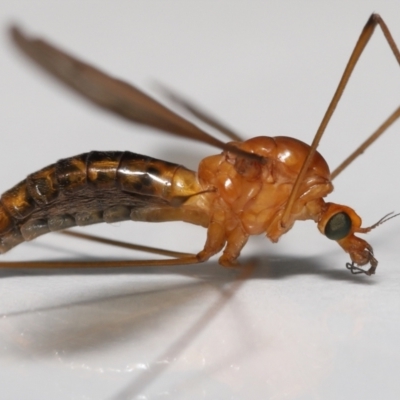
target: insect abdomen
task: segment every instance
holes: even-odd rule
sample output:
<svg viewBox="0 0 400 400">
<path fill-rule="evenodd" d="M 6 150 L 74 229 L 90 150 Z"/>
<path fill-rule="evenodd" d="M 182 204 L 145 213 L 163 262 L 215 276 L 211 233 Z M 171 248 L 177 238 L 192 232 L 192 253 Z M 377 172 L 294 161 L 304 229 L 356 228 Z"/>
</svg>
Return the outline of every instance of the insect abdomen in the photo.
<svg viewBox="0 0 400 400">
<path fill-rule="evenodd" d="M 132 210 L 151 204 L 163 204 L 168 205 L 173 197 L 181 195 L 180 182 L 174 182 L 183 178 L 195 179 L 194 173 L 178 165 L 129 152 L 98 152 L 94 151 L 62 160 L 30 175 L 26 179 L 4 193 L 0 199 L 0 254 L 22 242 L 31 240 L 47 232 L 63 230 L 76 225 L 82 226 L 100 222 L 114 222 L 130 219 Z M 175 175 L 179 169 L 181 174 Z"/>
</svg>

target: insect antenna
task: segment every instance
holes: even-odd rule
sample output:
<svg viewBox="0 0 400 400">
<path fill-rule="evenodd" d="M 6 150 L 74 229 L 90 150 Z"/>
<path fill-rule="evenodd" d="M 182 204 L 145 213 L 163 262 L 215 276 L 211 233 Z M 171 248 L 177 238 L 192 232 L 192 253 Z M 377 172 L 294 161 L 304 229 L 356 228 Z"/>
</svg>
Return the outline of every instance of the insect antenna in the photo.
<svg viewBox="0 0 400 400">
<path fill-rule="evenodd" d="M 384 216 L 378 221 L 374 224 L 369 227 L 365 228 L 361 228 L 357 229 L 357 232 L 362 233 L 367 233 L 371 231 L 373 229 L 394 218 L 400 215 L 400 213 L 394 214 L 394 212 L 390 212 Z"/>
</svg>

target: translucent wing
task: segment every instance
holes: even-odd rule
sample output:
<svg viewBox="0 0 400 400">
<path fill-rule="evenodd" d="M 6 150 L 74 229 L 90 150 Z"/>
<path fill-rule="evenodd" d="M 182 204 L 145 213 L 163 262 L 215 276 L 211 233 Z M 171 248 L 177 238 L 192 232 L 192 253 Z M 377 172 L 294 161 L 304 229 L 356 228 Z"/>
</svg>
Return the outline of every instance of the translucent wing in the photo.
<svg viewBox="0 0 400 400">
<path fill-rule="evenodd" d="M 59 50 L 43 40 L 28 37 L 19 29 L 13 26 L 11 33 L 14 43 L 28 56 L 53 76 L 92 102 L 129 120 L 156 128 L 171 134 L 195 140 L 215 146 L 222 149 L 227 147 L 224 143 L 213 137 L 185 119 L 181 117 L 135 87 L 118 79 L 113 78 L 97 69 Z"/>
<path fill-rule="evenodd" d="M 219 121 L 213 116 L 206 112 L 202 110 L 196 105 L 161 84 L 157 83 L 158 88 L 167 98 L 175 103 L 200 120 L 212 127 L 218 130 L 224 134 L 232 140 L 237 141 L 242 141 L 240 135 L 235 132 L 230 128 L 229 128 L 223 123 Z"/>
</svg>

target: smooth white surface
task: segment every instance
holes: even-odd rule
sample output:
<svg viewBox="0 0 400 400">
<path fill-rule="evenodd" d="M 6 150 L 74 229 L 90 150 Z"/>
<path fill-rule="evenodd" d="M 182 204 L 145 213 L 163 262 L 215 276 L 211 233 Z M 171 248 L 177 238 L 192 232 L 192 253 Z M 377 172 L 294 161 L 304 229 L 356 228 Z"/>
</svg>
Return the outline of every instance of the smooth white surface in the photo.
<svg viewBox="0 0 400 400">
<path fill-rule="evenodd" d="M 256 256 L 258 266 L 252 276 L 240 285 L 234 282 L 235 272 L 220 269 L 215 260 L 200 266 L 159 269 L 71 271 L 0 271 L 0 391 L 3 399 L 358 399 L 399 399 L 400 278 L 399 219 L 394 219 L 367 236 L 380 263 L 375 277 L 353 276 L 343 267 L 348 258 L 335 243 L 321 236 L 313 223 L 300 223 L 275 246 L 262 237 L 253 238 L 242 254 L 243 263 Z M 215 151 L 208 147 L 176 139 L 130 124 L 98 110 L 52 82 L 25 61 L 9 44 L 6 28 L 12 21 L 107 71 L 150 91 L 152 82 L 159 81 L 189 97 L 249 137 L 259 135 L 290 135 L 310 143 L 361 30 L 373 10 L 382 14 L 398 44 L 400 40 L 400 3 L 396 1 L 275 2 L 89 1 L 12 1 L 1 1 L 0 83 L 1 129 L 1 192 L 7 189 L 32 172 L 61 158 L 92 150 L 129 150 L 195 167 L 201 158 Z M 320 150 L 333 169 L 400 104 L 400 70 L 378 27 L 321 142 Z M 353 206 L 368 226 L 390 211 L 400 211 L 399 169 L 400 123 L 335 181 L 336 189 L 329 200 Z M 179 223 L 160 225 L 125 223 L 118 226 L 97 225 L 86 230 L 100 235 L 190 252 L 202 249 L 206 230 Z M 2 258 L 6 260 L 53 258 L 132 257 L 130 252 L 50 235 L 20 246 Z"/>
</svg>

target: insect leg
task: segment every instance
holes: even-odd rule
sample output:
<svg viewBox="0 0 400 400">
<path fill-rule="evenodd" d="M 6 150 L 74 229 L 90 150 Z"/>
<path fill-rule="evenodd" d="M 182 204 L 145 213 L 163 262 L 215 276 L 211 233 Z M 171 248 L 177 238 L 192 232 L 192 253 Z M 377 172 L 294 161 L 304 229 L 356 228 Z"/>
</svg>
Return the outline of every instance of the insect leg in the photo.
<svg viewBox="0 0 400 400">
<path fill-rule="evenodd" d="M 0 262 L 0 268 L 10 268 L 33 269 L 69 269 L 74 268 L 78 269 L 87 268 L 108 268 L 153 267 L 184 265 L 195 264 L 200 262 L 196 256 L 182 258 L 159 260 L 110 260 L 88 261 L 83 260 L 81 261 L 50 261 L 12 262 Z"/>
<path fill-rule="evenodd" d="M 350 57 L 337 88 L 324 116 L 313 140 L 310 150 L 304 162 L 291 192 L 282 217 L 281 223 L 284 227 L 288 221 L 301 184 L 310 165 L 319 143 L 343 93 L 356 64 L 370 39 L 377 25 L 379 25 L 398 63 L 400 64 L 400 52 L 388 28 L 382 18 L 377 14 L 372 14 L 363 29 Z"/>
<path fill-rule="evenodd" d="M 182 258 L 187 257 L 194 256 L 194 254 L 179 252 L 172 251 L 148 246 L 138 245 L 126 242 L 119 241 L 111 239 L 101 237 L 94 235 L 85 234 L 80 232 L 70 231 L 61 231 L 60 234 L 71 236 L 77 238 L 95 242 L 114 246 L 128 249 L 156 254 L 177 258 Z"/>
<path fill-rule="evenodd" d="M 216 254 L 221 251 L 226 242 L 226 215 L 224 210 L 217 207 L 214 211 L 207 229 L 207 237 L 206 242 L 202 251 L 197 254 L 197 258 L 201 261 L 206 261 L 212 256 Z"/>
<path fill-rule="evenodd" d="M 227 244 L 225 248 L 222 256 L 220 257 L 219 262 L 222 266 L 227 267 L 234 267 L 239 265 L 237 261 L 241 251 L 247 242 L 249 235 L 245 233 L 239 224 L 233 231 L 229 233 L 227 240 Z"/>
<path fill-rule="evenodd" d="M 74 261 L 46 261 L 16 262 L 0 262 L 0 268 L 13 268 L 36 269 L 51 269 L 74 268 L 111 268 L 134 267 L 156 267 L 194 264 L 201 262 L 194 254 L 177 252 L 151 247 L 132 244 L 76 232 L 65 231 L 60 233 L 78 238 L 134 250 L 150 252 L 150 253 L 173 257 L 172 259 L 156 260 L 122 260 Z"/>
<path fill-rule="evenodd" d="M 247 242 L 249 236 L 243 229 L 240 223 L 234 219 L 222 209 L 220 209 L 215 211 L 213 215 L 207 231 L 207 239 L 204 248 L 197 256 L 200 261 L 205 261 L 215 254 L 222 250 L 225 244 L 226 244 L 223 254 L 219 259 L 219 264 L 225 267 L 230 267 L 239 266 L 236 260 L 239 256 L 241 250 Z"/>
<path fill-rule="evenodd" d="M 370 137 L 366 140 L 349 156 L 331 173 L 331 181 L 335 178 L 352 162 L 360 155 L 374 142 L 397 120 L 400 116 L 400 107 L 398 107 L 385 121 Z"/>
<path fill-rule="evenodd" d="M 133 221 L 152 222 L 180 221 L 187 222 L 205 227 L 207 227 L 209 222 L 209 218 L 204 212 L 194 209 L 187 208 L 181 207 L 174 208 L 174 207 L 169 208 L 163 207 L 150 207 L 152 208 L 136 209 L 131 211 L 130 217 Z"/>
</svg>

